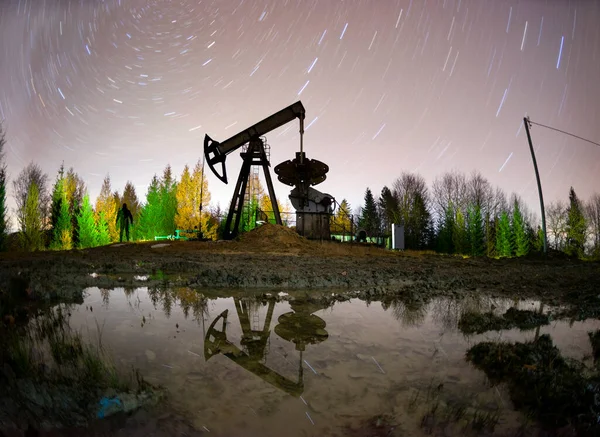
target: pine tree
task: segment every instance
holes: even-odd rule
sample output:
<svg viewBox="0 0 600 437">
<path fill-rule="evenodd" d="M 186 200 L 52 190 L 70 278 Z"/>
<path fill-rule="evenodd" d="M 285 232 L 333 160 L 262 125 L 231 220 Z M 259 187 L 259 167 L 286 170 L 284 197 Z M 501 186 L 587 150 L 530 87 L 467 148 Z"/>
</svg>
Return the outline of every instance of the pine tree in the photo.
<svg viewBox="0 0 600 437">
<path fill-rule="evenodd" d="M 493 257 L 496 253 L 496 238 L 497 224 L 498 218 L 496 217 L 490 218 L 490 211 L 486 212 L 485 229 L 485 239 L 484 244 L 487 257 Z"/>
<path fill-rule="evenodd" d="M 509 216 L 505 210 L 501 214 L 500 219 L 498 223 L 498 228 L 496 234 L 496 252 L 499 257 L 511 257 L 513 253 L 512 235 Z"/>
<path fill-rule="evenodd" d="M 116 226 L 116 218 L 119 206 L 115 201 L 114 194 L 111 189 L 110 176 L 108 174 L 103 182 L 100 193 L 96 200 L 95 210 L 96 214 L 96 219 L 98 222 L 100 213 L 104 213 L 104 218 L 107 224 L 110 242 L 116 242 L 119 238 L 119 233 Z"/>
<path fill-rule="evenodd" d="M 56 227 L 57 239 L 53 248 L 56 250 L 70 250 L 73 246 L 73 241 L 72 236 L 73 236 L 71 215 L 69 211 L 69 206 L 65 196 L 62 197 L 60 213 Z"/>
<path fill-rule="evenodd" d="M 532 245 L 533 246 L 535 251 L 537 252 L 541 252 L 543 251 L 544 243 L 544 234 L 543 230 L 541 226 L 538 226 L 537 230 L 534 234 L 534 241 Z"/>
<path fill-rule="evenodd" d="M 64 192 L 66 201 L 69 207 L 69 212 L 71 219 L 72 243 L 72 247 L 77 247 L 79 238 L 79 230 L 77 220 L 86 190 L 85 184 L 82 178 L 76 173 L 71 166 L 64 178 Z"/>
<path fill-rule="evenodd" d="M 171 166 L 167 164 L 160 182 L 159 192 L 160 200 L 160 214 L 159 219 L 160 227 L 159 229 L 160 235 L 168 235 L 174 233 L 176 228 L 175 223 L 175 216 L 177 212 L 177 199 L 176 195 L 177 181 L 173 178 Z"/>
<path fill-rule="evenodd" d="M 453 243 L 456 253 L 463 254 L 467 254 L 469 251 L 468 236 L 465 218 L 461 210 L 459 208 L 456 212 L 456 217 L 454 222 L 453 237 Z"/>
<path fill-rule="evenodd" d="M 527 255 L 529 252 L 529 239 L 527 233 L 526 225 L 521 212 L 518 202 L 515 200 L 513 209 L 512 226 L 514 242 L 514 247 L 516 256 L 519 257 Z"/>
<path fill-rule="evenodd" d="M 365 204 L 361 212 L 361 216 L 359 219 L 359 227 L 363 228 L 367 233 L 370 237 L 374 237 L 379 236 L 380 232 L 379 218 L 376 203 L 370 188 L 367 188 L 365 194 L 364 200 Z"/>
<path fill-rule="evenodd" d="M 39 190 L 37 184 L 34 182 L 30 182 L 24 207 L 21 234 L 20 233 L 22 247 L 28 251 L 36 251 L 43 248 L 43 241 L 41 217 L 39 206 Z"/>
<path fill-rule="evenodd" d="M 98 243 L 98 232 L 94 217 L 94 213 L 88 195 L 85 193 L 83 200 L 81 209 L 77 219 L 79 231 L 79 237 L 78 248 L 82 249 L 84 248 L 95 247 Z"/>
<path fill-rule="evenodd" d="M 97 233 L 97 245 L 100 246 L 107 245 L 111 243 L 111 239 L 110 234 L 109 225 L 105 215 L 105 211 L 101 211 L 96 217 Z"/>
<path fill-rule="evenodd" d="M 383 225 L 384 225 L 384 231 L 389 234 L 391 231 L 391 223 L 400 224 L 401 222 L 398 201 L 394 196 L 391 191 L 387 186 L 384 186 L 381 193 L 379 201 L 379 208 L 381 212 Z"/>
<path fill-rule="evenodd" d="M 350 206 L 346 199 L 343 199 L 336 212 L 333 218 L 332 223 L 331 230 L 331 234 L 340 235 L 352 236 L 353 229 L 351 219 L 351 211 Z"/>
<path fill-rule="evenodd" d="M 160 225 L 161 209 L 159 188 L 160 182 L 157 176 L 154 175 L 148 188 L 146 196 L 146 202 L 143 206 L 140 214 L 139 223 L 137 226 L 139 235 L 145 240 L 153 240 L 155 236 L 161 235 L 160 230 Z"/>
<path fill-rule="evenodd" d="M 445 211 L 442 223 L 440 224 L 437 241 L 437 250 L 442 253 L 450 254 L 454 253 L 453 234 L 455 226 L 454 212 L 454 208 L 452 202 L 450 202 Z"/>
<path fill-rule="evenodd" d="M 177 212 L 175 216 L 175 224 L 178 229 L 187 230 L 191 230 L 200 225 L 200 211 L 196 209 L 192 179 L 187 163 L 184 167 L 180 180 L 177 186 L 176 194 L 177 204 Z"/>
<path fill-rule="evenodd" d="M 136 192 L 135 187 L 131 181 L 127 181 L 124 189 L 123 194 L 120 199 L 120 203 L 126 203 L 131 213 L 134 218 L 134 224 L 139 216 L 140 210 L 140 202 L 137 196 Z"/>
<path fill-rule="evenodd" d="M 468 221 L 469 234 L 470 252 L 471 256 L 482 256 L 485 254 L 483 225 L 480 206 L 476 205 L 469 208 Z"/>
<path fill-rule="evenodd" d="M 583 258 L 586 238 L 586 234 L 587 226 L 585 217 L 583 213 L 583 208 L 572 186 L 569 193 L 569 206 L 567 210 L 567 222 L 566 231 L 567 235 L 566 239 L 565 252 L 569 255 Z"/>
<path fill-rule="evenodd" d="M 433 237 L 433 228 L 430 214 L 425 203 L 425 198 L 418 192 L 414 194 L 413 204 L 409 209 L 408 219 L 405 222 L 405 236 L 406 248 L 411 249 L 425 249 L 429 247 Z"/>
<path fill-rule="evenodd" d="M 50 246 L 51 248 L 55 248 L 58 243 L 60 231 L 56 232 L 56 228 L 61 210 L 61 204 L 65 196 L 64 189 L 64 162 L 60 167 L 52 191 L 51 198 L 50 221 L 52 240 Z"/>
</svg>

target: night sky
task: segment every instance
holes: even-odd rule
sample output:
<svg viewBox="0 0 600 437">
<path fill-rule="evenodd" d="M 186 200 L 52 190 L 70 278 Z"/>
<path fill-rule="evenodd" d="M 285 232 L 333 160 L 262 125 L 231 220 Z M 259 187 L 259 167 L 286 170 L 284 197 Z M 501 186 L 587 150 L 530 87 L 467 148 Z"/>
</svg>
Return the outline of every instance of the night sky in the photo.
<svg viewBox="0 0 600 437">
<path fill-rule="evenodd" d="M 494 0 L 264 1 L 26 0 L 0 0 L 0 116 L 7 130 L 7 163 L 13 179 L 31 159 L 43 167 L 53 182 L 61 162 L 74 167 L 87 183 L 92 199 L 98 194 L 104 175 L 110 173 L 114 189 L 120 189 L 131 179 L 143 199 L 151 177 L 170 163 L 178 177 L 185 164 L 192 166 L 202 157 L 205 132 L 219 142 L 300 99 L 306 108 L 305 150 L 308 157 L 324 161 L 331 167 L 327 180 L 316 188 L 358 206 L 368 185 L 377 194 L 404 171 L 418 171 L 430 184 L 435 176 L 454 169 L 469 173 L 475 169 L 508 193 L 518 191 L 537 213 L 537 189 L 522 119 L 527 114 L 534 120 L 600 143 L 600 2 L 593 0 Z M 546 200 L 566 199 L 571 184 L 583 199 L 600 190 L 600 147 L 534 125 L 532 132 Z M 294 156 L 300 145 L 296 120 L 268 135 L 273 166 Z M 229 186 L 208 173 L 213 202 L 228 206 L 242 160 L 236 152 L 228 157 Z M 286 198 L 290 188 L 276 182 L 277 195 Z"/>
</svg>

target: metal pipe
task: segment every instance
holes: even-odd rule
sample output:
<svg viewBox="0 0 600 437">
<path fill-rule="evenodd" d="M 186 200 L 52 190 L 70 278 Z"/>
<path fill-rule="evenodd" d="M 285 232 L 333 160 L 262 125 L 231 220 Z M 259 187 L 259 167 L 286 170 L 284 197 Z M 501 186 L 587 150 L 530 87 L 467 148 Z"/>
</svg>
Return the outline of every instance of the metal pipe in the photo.
<svg viewBox="0 0 600 437">
<path fill-rule="evenodd" d="M 303 161 L 303 144 L 304 124 L 304 118 L 302 117 L 299 118 L 300 128 L 300 162 L 302 165 Z"/>
<path fill-rule="evenodd" d="M 529 117 L 524 117 L 523 121 L 524 121 L 525 128 L 531 153 L 537 181 L 540 202 L 542 222 L 543 238 L 543 250 L 544 254 L 547 254 L 547 237 L 546 228 L 545 211 L 542 191 L 538 168 L 529 128 Z"/>
</svg>

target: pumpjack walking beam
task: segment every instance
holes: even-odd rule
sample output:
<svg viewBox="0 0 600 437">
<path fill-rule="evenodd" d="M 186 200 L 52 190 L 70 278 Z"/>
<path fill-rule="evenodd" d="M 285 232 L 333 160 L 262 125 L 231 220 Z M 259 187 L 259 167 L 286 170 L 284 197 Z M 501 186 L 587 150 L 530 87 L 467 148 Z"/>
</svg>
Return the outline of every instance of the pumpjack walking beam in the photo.
<svg viewBox="0 0 600 437">
<path fill-rule="evenodd" d="M 241 147 L 245 144 L 249 144 L 247 151 L 241 154 L 244 160 L 232 200 L 226 223 L 225 238 L 230 239 L 237 235 L 244 201 L 244 195 L 252 165 L 261 165 L 264 171 L 268 189 L 277 224 L 282 223 L 269 170 L 270 165 L 266 155 L 261 137 L 270 132 L 297 118 L 299 119 L 301 144 L 304 130 L 305 109 L 300 101 L 297 102 L 283 109 L 220 143 L 205 135 L 204 144 L 204 152 L 206 161 L 213 172 L 222 182 L 227 183 L 227 176 L 225 162 L 227 156 Z M 231 226 L 234 213 L 236 215 L 233 230 Z M 221 172 L 217 171 L 215 166 L 221 163 Z"/>
</svg>

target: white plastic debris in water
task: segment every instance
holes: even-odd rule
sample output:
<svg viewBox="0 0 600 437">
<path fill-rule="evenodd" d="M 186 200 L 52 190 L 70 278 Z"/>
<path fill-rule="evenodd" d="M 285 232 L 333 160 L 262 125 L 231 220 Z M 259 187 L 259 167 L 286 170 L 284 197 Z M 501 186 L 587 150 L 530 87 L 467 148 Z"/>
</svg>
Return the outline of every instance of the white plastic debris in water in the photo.
<svg viewBox="0 0 600 437">
<path fill-rule="evenodd" d="M 280 292 L 279 291 L 278 296 L 281 297 L 289 296 L 289 294 L 285 292 Z"/>
<path fill-rule="evenodd" d="M 305 360 L 304 359 L 304 363 L 316 374 L 318 374 L 316 370 Z"/>
<path fill-rule="evenodd" d="M 160 248 L 165 247 L 171 245 L 167 243 L 160 243 L 158 244 L 152 245 L 151 248 Z"/>
<path fill-rule="evenodd" d="M 97 273 L 93 272 L 94 273 L 90 273 L 89 276 L 91 276 L 93 278 L 97 278 L 99 275 Z"/>
<path fill-rule="evenodd" d="M 314 424 L 314 422 L 308 412 L 309 411 L 306 411 L 306 415 L 309 420 L 310 421 L 313 426 Z"/>
<path fill-rule="evenodd" d="M 141 281 L 146 281 L 150 278 L 146 275 L 135 275 L 134 278 L 134 280 Z"/>
<path fill-rule="evenodd" d="M 373 356 L 372 358 L 375 363 L 379 368 L 381 372 L 385 374 L 385 372 Z"/>
</svg>

